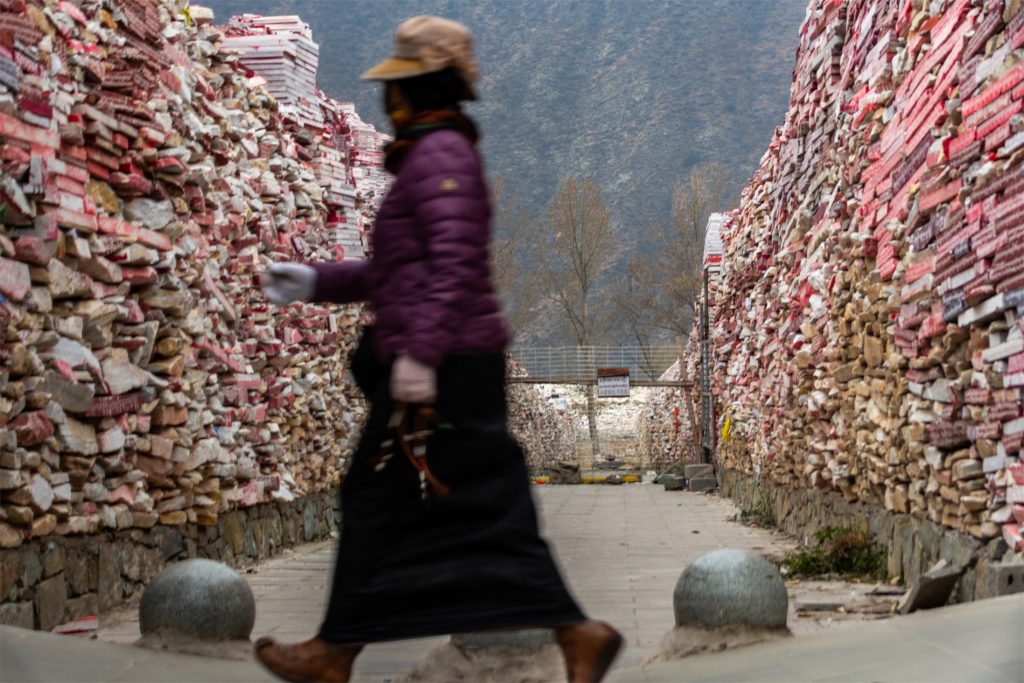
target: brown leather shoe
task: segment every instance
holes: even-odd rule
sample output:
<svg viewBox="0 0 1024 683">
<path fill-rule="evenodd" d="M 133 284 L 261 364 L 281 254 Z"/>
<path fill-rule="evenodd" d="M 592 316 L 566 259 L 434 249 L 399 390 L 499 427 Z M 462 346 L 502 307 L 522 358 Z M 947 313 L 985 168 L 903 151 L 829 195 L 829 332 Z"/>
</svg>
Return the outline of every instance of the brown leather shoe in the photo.
<svg viewBox="0 0 1024 683">
<path fill-rule="evenodd" d="M 280 644 L 268 637 L 262 637 L 254 644 L 254 654 L 263 666 L 277 676 L 291 683 L 349 683 L 355 658 L 362 649 L 361 645 L 332 644 L 316 637 L 301 643 L 286 645 Z"/>
<path fill-rule="evenodd" d="M 622 647 L 624 641 L 621 635 L 607 623 L 593 620 L 588 620 L 559 627 L 555 632 L 556 640 L 563 652 L 566 662 L 569 683 L 599 683 L 607 673 Z"/>
</svg>

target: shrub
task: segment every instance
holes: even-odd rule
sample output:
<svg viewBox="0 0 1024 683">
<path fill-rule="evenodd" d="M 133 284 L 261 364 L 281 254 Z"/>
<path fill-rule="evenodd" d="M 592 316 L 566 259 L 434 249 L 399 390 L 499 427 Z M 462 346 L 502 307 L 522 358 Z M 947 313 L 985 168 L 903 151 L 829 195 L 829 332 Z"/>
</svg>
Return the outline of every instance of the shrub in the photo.
<svg viewBox="0 0 1024 683">
<path fill-rule="evenodd" d="M 762 487 L 758 486 L 757 491 L 757 500 L 752 508 L 742 510 L 740 514 L 740 521 L 754 523 L 758 526 L 766 528 L 770 528 L 775 526 L 774 514 L 770 503 L 765 495 Z"/>
<path fill-rule="evenodd" d="M 867 577 L 880 580 L 885 577 L 885 553 L 870 535 L 866 528 L 826 527 L 815 534 L 817 546 L 788 556 L 782 563 L 783 572 L 789 576 L 818 576 L 831 574 L 854 577 Z"/>
</svg>

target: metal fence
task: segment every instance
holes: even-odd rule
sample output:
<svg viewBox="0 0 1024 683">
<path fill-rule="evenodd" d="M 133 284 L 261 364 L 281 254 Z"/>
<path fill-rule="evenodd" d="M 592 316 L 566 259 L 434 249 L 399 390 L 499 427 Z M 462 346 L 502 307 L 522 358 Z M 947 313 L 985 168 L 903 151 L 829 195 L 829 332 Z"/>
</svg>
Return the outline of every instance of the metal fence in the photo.
<svg viewBox="0 0 1024 683">
<path fill-rule="evenodd" d="M 654 381 L 677 360 L 677 349 L 673 346 L 627 346 L 615 347 L 593 346 L 574 347 L 516 347 L 511 350 L 511 355 L 532 378 L 549 378 L 563 381 L 595 379 L 598 368 L 629 368 L 631 380 Z"/>
</svg>

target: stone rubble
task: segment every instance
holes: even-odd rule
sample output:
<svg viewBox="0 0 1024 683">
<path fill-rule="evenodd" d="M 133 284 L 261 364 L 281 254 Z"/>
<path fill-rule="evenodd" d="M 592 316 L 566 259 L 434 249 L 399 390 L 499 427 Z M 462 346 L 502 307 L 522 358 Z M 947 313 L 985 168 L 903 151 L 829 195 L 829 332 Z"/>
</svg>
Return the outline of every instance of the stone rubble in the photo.
<svg viewBox="0 0 1024 683">
<path fill-rule="evenodd" d="M 584 385 L 538 384 L 538 395 L 548 401 L 566 424 L 564 439 L 575 438 L 575 458 L 580 465 L 589 468 L 602 463 L 608 467 L 627 465 L 638 468 L 640 461 L 636 427 L 640 413 L 648 400 L 650 390 L 645 387 L 630 386 L 630 397 L 610 398 L 598 398 L 596 416 L 600 451 L 598 459 L 593 459 L 587 414 L 587 391 Z"/>
<path fill-rule="evenodd" d="M 640 468 L 643 457 L 639 450 L 639 444 L 636 426 L 640 415 L 648 401 L 651 390 L 645 387 L 630 386 L 630 397 L 612 398 L 597 398 L 597 427 L 599 436 L 600 454 L 602 462 L 612 460 L 620 466 Z M 578 448 L 590 452 L 589 424 L 586 418 L 586 393 L 578 388 L 578 403 L 577 438 Z"/>
<path fill-rule="evenodd" d="M 661 472 L 673 463 L 682 462 L 691 463 L 700 461 L 694 434 L 694 420 L 698 419 L 699 396 L 694 390 L 685 388 L 656 388 L 651 390 L 636 425 L 642 468 Z M 659 381 L 677 381 L 685 377 L 679 368 L 681 364 L 677 361 L 659 377 Z M 685 375 L 689 378 L 695 375 Z"/>
<path fill-rule="evenodd" d="M 277 101 L 283 115 L 318 133 L 316 168 L 319 180 L 324 189 L 324 202 L 328 209 L 327 223 L 331 229 L 331 242 L 341 249 L 338 258 L 363 258 L 365 237 L 370 231 L 374 214 L 390 184 L 390 176 L 383 168 L 383 146 L 389 138 L 361 120 L 352 105 L 327 98 L 316 87 L 316 73 L 319 47 L 312 39 L 310 28 L 296 15 L 264 17 L 253 13 L 230 18 L 221 47 L 224 52 L 238 55 L 238 66 L 256 73 L 256 82 L 264 84 Z"/>
<path fill-rule="evenodd" d="M 1019 461 L 1024 431 L 1021 388 L 1024 384 L 1024 280 L 1020 240 L 1024 226 L 1024 15 L 1021 0 L 948 0 L 885 2 L 866 0 L 812 0 L 802 26 L 788 113 L 723 230 L 724 255 L 713 307 L 714 393 L 722 408 L 718 456 L 724 466 L 790 486 L 840 491 L 845 498 L 913 515 L 984 540 L 1001 538 L 1016 552 L 1024 551 L 1024 465 Z"/>
<path fill-rule="evenodd" d="M 14 547 L 31 538 L 163 525 L 215 525 L 222 512 L 273 500 L 285 502 L 336 485 L 364 409 L 344 367 L 361 319 L 359 308 L 304 305 L 269 307 L 260 293 L 257 274 L 269 260 L 330 260 L 362 255 L 363 238 L 386 183 L 379 152 L 383 136 L 361 121 L 352 107 L 315 93 L 302 112 L 318 112 L 315 122 L 292 115 L 253 68 L 244 69 L 224 34 L 241 35 L 245 28 L 217 29 L 208 10 L 172 0 L 92 0 L 88 2 L 1 0 L 0 5 L 0 180 L 3 218 L 0 234 L 0 354 L 0 547 Z"/>
<path fill-rule="evenodd" d="M 576 430 L 572 416 L 566 411 L 559 410 L 548 401 L 545 385 L 510 383 L 507 391 L 509 428 L 524 450 L 528 467 L 532 469 L 557 466 L 560 462 L 577 462 Z M 507 361 L 508 375 L 521 377 L 528 375 L 520 364 L 510 357 Z"/>
</svg>

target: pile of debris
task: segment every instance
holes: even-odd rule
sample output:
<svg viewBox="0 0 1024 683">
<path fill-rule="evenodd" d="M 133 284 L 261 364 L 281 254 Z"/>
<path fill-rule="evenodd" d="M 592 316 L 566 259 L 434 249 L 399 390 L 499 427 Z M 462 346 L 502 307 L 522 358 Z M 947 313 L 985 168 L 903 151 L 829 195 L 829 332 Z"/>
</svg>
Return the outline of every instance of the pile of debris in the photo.
<svg viewBox="0 0 1024 683">
<path fill-rule="evenodd" d="M 542 385 L 514 383 L 509 385 L 507 393 L 509 429 L 524 450 L 528 467 L 536 471 L 546 468 L 564 469 L 577 461 L 575 423 L 568 410 L 560 410 L 549 402 Z M 523 377 L 528 374 L 520 364 L 509 356 L 507 363 L 509 376 Z"/>
<path fill-rule="evenodd" d="M 654 388 L 649 391 L 648 397 L 636 424 L 642 469 L 652 469 L 660 472 L 673 463 L 697 462 L 699 458 L 694 435 L 696 408 L 693 390 L 681 388 Z M 678 381 L 684 377 L 678 360 L 659 377 L 659 381 Z"/>
<path fill-rule="evenodd" d="M 225 51 L 239 55 L 238 64 L 261 76 L 268 89 L 278 102 L 281 112 L 301 125 L 320 129 L 324 124 L 324 116 L 318 101 L 317 74 L 319 47 L 313 40 L 310 28 L 296 15 L 276 16 L 263 16 L 255 14 L 244 14 L 231 17 L 221 47 Z"/>
<path fill-rule="evenodd" d="M 0 322 L 4 363 L 0 378 L 0 547 L 18 546 L 24 538 L 166 524 L 214 525 L 220 512 L 273 499 L 285 501 L 336 484 L 364 408 L 344 369 L 361 315 L 357 307 L 267 306 L 257 276 L 267 261 L 329 260 L 349 256 L 352 234 L 339 241 L 339 225 L 352 226 L 357 244 L 384 185 L 378 150 L 380 139 L 348 106 L 319 97 L 304 101 L 302 112 L 320 111 L 318 124 L 288 114 L 263 84 L 273 81 L 239 67 L 239 56 L 224 49 L 224 33 L 212 25 L 212 12 L 180 0 L 98 0 L 82 3 L 35 0 L 0 1 L 0 212 Z"/>
<path fill-rule="evenodd" d="M 1013 548 L 1024 551 L 1024 466 L 1019 461 L 1024 431 L 1021 389 L 1024 384 L 1024 280 L 1020 239 L 1024 232 L 1024 16 L 1021 0 L 936 0 L 932 2 L 881 3 L 868 0 L 813 0 L 802 28 L 788 112 L 723 232 L 724 251 L 712 326 L 716 394 L 724 405 L 720 457 L 727 467 L 760 474 L 782 484 L 839 490 L 846 498 L 925 518 L 984 540 L 1000 536 Z"/>
<path fill-rule="evenodd" d="M 319 48 L 313 40 L 310 28 L 297 15 L 269 16 L 247 14 L 230 18 L 218 47 L 221 52 L 237 56 L 235 66 L 253 75 L 250 83 L 255 86 L 263 85 L 275 99 L 282 117 L 316 140 L 315 148 L 308 151 L 323 191 L 323 203 L 327 210 L 326 224 L 329 229 L 329 240 L 338 259 L 364 257 L 364 246 L 377 208 L 390 184 L 390 176 L 383 168 L 382 148 L 389 138 L 360 119 L 352 104 L 331 100 L 315 87 Z"/>
</svg>

